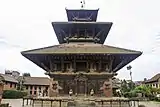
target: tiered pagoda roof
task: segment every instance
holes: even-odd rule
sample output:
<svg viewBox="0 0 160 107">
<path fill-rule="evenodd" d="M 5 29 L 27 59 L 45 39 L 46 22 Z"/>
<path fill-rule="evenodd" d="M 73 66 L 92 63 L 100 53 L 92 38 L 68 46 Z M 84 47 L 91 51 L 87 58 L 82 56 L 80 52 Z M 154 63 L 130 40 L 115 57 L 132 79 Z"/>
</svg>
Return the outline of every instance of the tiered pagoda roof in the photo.
<svg viewBox="0 0 160 107">
<path fill-rule="evenodd" d="M 54 29 L 55 33 L 60 44 L 58 45 L 47 47 L 36 49 L 21 52 L 23 56 L 30 60 L 45 70 L 47 70 L 46 67 L 50 68 L 49 67 L 49 62 L 53 57 L 53 60 L 58 57 L 71 56 L 93 56 L 91 55 L 96 56 L 104 58 L 114 57 L 114 61 L 112 67 L 114 72 L 118 71 L 120 69 L 135 59 L 143 53 L 139 51 L 130 50 L 106 45 L 103 45 L 112 25 L 112 22 L 96 22 L 98 11 L 100 9 L 94 10 L 84 10 L 86 9 L 72 10 L 66 9 L 68 20 L 68 22 L 52 22 L 52 25 Z M 45 65 L 44 67 L 41 63 L 42 63 L 46 64 Z"/>
</svg>

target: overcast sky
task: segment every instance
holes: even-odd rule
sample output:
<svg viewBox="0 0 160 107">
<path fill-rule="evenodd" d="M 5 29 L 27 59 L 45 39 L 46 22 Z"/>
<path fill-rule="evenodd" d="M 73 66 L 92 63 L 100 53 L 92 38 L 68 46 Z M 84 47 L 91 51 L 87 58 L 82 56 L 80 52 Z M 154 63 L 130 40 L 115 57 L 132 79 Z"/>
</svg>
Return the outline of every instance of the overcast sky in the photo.
<svg viewBox="0 0 160 107">
<path fill-rule="evenodd" d="M 34 64 L 22 56 L 20 52 L 25 50 L 43 47 L 58 44 L 56 36 L 52 27 L 51 22 L 56 21 L 67 21 L 67 19 L 65 11 L 65 7 L 70 8 L 80 8 L 80 0 L 0 0 L 0 72 L 4 73 L 5 69 L 13 70 L 17 70 L 21 72 L 29 72 L 33 76 L 45 76 L 44 73 L 45 71 L 38 67 Z M 160 57 L 159 59 L 160 52 L 160 11 L 160 0 L 86 0 L 86 8 L 96 9 L 100 8 L 97 21 L 106 21 L 113 22 L 113 25 L 105 42 L 105 45 L 111 45 L 123 48 L 131 49 L 141 51 L 144 53 L 142 55 L 130 64 L 132 67 L 133 76 L 133 80 L 143 80 L 144 77 L 149 78 L 160 72 Z M 129 72 L 125 67 L 118 72 L 118 77 L 124 79 L 129 79 Z"/>
</svg>

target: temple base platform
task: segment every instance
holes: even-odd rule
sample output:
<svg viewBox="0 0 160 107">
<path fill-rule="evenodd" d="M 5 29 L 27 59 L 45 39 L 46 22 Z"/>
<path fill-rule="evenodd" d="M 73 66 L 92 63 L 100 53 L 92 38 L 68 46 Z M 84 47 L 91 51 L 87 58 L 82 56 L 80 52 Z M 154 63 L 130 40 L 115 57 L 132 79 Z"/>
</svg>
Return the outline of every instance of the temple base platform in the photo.
<svg viewBox="0 0 160 107">
<path fill-rule="evenodd" d="M 109 97 L 111 98 L 104 97 L 88 96 L 84 97 L 80 96 L 62 96 L 64 97 L 59 96 L 57 97 L 34 97 L 30 99 L 32 103 L 31 102 L 32 107 L 138 107 L 139 103 L 140 102 L 136 99 L 131 99 L 120 97 Z"/>
</svg>

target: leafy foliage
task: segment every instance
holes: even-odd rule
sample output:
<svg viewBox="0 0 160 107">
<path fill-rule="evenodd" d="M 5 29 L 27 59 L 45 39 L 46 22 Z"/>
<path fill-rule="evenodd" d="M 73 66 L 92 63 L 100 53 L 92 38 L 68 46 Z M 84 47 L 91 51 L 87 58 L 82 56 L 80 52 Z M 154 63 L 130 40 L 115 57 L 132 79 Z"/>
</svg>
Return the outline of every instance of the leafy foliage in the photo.
<svg viewBox="0 0 160 107">
<path fill-rule="evenodd" d="M 127 83 L 126 80 L 123 80 L 121 86 L 121 92 L 124 97 L 137 97 L 139 92 L 140 93 L 142 94 L 142 97 L 148 97 L 150 99 L 154 99 L 155 98 L 155 94 L 160 93 L 160 88 L 153 88 L 146 85 L 143 85 L 135 87 L 135 84 L 132 82 L 131 81 Z"/>
<path fill-rule="evenodd" d="M 22 77 L 18 78 L 17 90 L 23 91 L 25 87 L 24 84 L 25 79 L 23 75 Z"/>
<path fill-rule="evenodd" d="M 23 73 L 23 76 L 26 77 L 31 77 L 30 73 Z"/>
<path fill-rule="evenodd" d="M 121 86 L 121 91 L 123 95 L 127 92 L 129 92 L 135 88 L 135 84 L 131 81 L 127 83 L 127 81 L 125 80 L 123 80 Z"/>
<path fill-rule="evenodd" d="M 2 97 L 8 99 L 13 99 L 24 98 L 22 97 L 27 96 L 27 92 L 23 91 L 11 90 L 4 90 Z"/>
<path fill-rule="evenodd" d="M 152 88 L 145 85 L 143 85 L 136 87 L 134 90 L 138 93 L 142 93 L 143 95 L 143 97 L 148 97 L 152 95 L 151 91 L 152 89 Z"/>
</svg>

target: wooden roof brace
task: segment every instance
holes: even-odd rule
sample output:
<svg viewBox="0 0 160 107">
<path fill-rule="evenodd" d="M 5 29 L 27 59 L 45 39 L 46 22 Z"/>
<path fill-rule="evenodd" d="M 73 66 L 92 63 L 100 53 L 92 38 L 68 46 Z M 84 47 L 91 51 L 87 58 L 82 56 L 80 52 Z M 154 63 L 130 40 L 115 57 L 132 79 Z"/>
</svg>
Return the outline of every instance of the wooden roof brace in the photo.
<svg viewBox="0 0 160 107">
<path fill-rule="evenodd" d="M 125 60 L 127 59 L 123 60 L 122 59 L 121 63 L 119 63 L 115 69 L 112 71 L 114 72 L 127 61 Z"/>
</svg>

